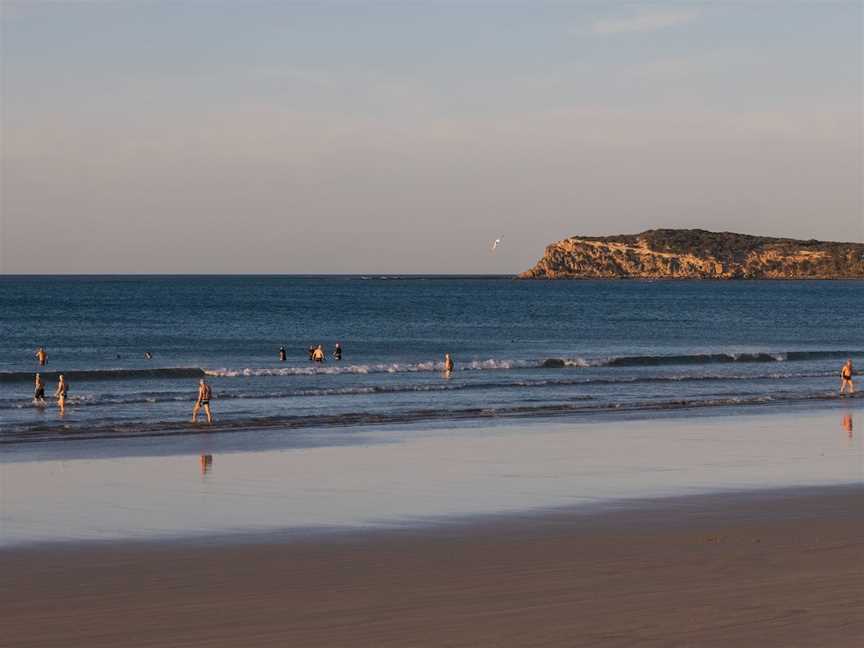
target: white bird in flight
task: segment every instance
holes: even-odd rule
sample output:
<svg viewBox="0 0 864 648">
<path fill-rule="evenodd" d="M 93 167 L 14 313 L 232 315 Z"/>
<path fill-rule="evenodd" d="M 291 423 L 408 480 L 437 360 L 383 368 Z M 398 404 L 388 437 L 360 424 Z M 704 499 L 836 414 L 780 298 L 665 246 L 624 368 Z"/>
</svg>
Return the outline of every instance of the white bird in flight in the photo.
<svg viewBox="0 0 864 648">
<path fill-rule="evenodd" d="M 495 239 L 491 246 L 490 251 L 493 252 L 495 251 L 501 242 L 502 238 L 499 238 Z"/>
</svg>

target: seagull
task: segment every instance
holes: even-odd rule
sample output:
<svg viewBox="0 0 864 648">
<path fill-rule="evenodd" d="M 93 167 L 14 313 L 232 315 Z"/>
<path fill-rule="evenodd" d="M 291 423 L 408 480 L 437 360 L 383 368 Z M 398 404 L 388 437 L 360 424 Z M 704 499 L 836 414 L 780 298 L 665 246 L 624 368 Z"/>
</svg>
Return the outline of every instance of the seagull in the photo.
<svg viewBox="0 0 864 648">
<path fill-rule="evenodd" d="M 496 239 L 495 239 L 491 246 L 490 251 L 490 252 L 494 252 L 497 248 L 501 242 L 502 238 L 498 238 Z"/>
</svg>

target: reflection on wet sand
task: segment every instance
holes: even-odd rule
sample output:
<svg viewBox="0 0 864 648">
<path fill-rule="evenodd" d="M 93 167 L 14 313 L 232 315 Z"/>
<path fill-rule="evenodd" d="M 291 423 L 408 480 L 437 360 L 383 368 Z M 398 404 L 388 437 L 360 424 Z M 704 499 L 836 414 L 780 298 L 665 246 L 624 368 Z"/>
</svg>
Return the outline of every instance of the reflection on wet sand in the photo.
<svg viewBox="0 0 864 648">
<path fill-rule="evenodd" d="M 86 460 L 42 459 L 27 448 L 0 452 L 0 472 L 3 478 L 0 512 L 0 545 L 69 539 L 192 537 L 248 531 L 321 529 L 416 524 L 475 515 L 496 515 L 562 507 L 586 509 L 628 500 L 714 492 L 861 483 L 862 440 L 846 433 L 856 409 L 848 408 L 819 412 L 619 420 L 613 428 L 604 422 L 557 422 L 463 427 L 384 427 L 357 435 L 327 436 L 327 430 L 317 431 L 319 440 L 340 445 L 256 449 L 257 435 L 160 440 L 160 450 L 176 449 L 176 454 L 130 454 L 150 447 L 150 442 L 124 441 L 130 456 L 86 456 Z M 216 453 L 220 455 L 220 472 L 213 471 Z"/>
<path fill-rule="evenodd" d="M 853 436 L 854 425 L 852 413 L 848 413 L 843 416 L 842 421 L 842 426 L 844 430 L 848 433 L 848 437 L 851 439 Z"/>
</svg>

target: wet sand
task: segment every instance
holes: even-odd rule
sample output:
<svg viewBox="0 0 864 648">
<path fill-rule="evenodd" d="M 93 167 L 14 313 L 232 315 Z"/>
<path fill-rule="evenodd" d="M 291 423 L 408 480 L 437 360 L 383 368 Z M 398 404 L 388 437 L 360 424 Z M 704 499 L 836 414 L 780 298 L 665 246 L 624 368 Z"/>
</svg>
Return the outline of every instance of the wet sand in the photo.
<svg viewBox="0 0 864 648">
<path fill-rule="evenodd" d="M 50 544 L 0 550 L 0 645 L 14 647 L 86 646 L 90 647 L 295 646 L 860 646 L 864 637 L 864 485 L 686 497 L 616 504 L 601 511 L 561 510 L 518 516 L 474 518 L 435 527 L 368 531 L 303 537 L 275 534 L 213 538 L 208 542 L 95 542 L 78 545 Z"/>
</svg>

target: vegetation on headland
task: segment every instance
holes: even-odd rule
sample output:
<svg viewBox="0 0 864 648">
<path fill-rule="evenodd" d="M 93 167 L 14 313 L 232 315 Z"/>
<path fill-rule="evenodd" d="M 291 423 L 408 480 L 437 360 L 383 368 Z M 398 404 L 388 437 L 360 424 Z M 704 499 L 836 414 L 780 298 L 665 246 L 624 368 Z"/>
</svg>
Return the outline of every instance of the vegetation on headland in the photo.
<svg viewBox="0 0 864 648">
<path fill-rule="evenodd" d="M 692 229 L 654 229 L 637 234 L 600 237 L 572 237 L 549 245 L 536 265 L 518 276 L 522 278 L 550 279 L 565 278 L 653 278 L 696 279 L 821 279 L 864 278 L 864 244 L 789 239 Z"/>
</svg>

